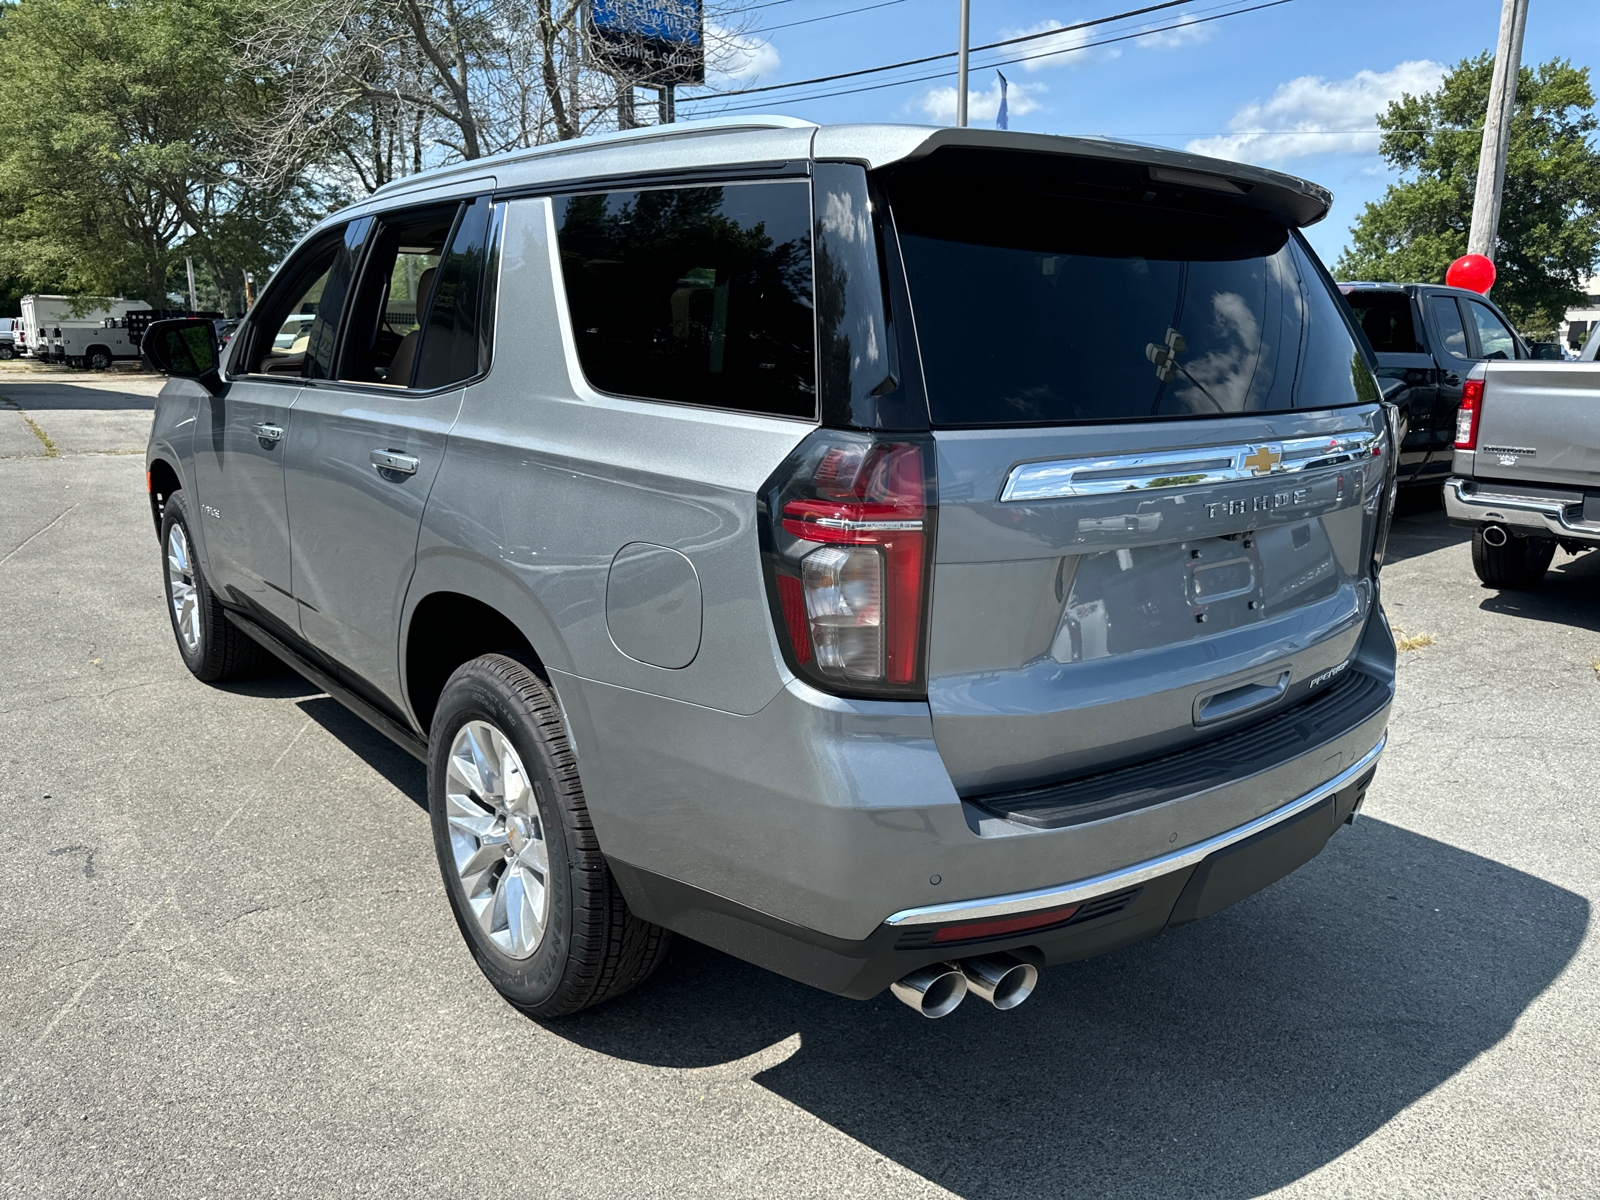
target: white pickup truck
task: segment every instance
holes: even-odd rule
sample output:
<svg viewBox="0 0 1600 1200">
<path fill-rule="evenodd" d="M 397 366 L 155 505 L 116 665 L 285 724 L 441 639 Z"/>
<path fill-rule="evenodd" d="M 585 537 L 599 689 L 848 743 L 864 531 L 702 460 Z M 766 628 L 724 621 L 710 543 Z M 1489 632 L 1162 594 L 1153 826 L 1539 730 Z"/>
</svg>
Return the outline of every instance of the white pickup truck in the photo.
<svg viewBox="0 0 1600 1200">
<path fill-rule="evenodd" d="M 1509 361 L 1480 362 L 1467 376 L 1457 417 L 1452 474 L 1444 486 L 1445 508 L 1452 522 L 1473 527 L 1473 564 L 1482 582 L 1496 588 L 1529 588 L 1543 579 L 1558 546 L 1572 553 L 1600 547 L 1600 362 Z"/>
</svg>

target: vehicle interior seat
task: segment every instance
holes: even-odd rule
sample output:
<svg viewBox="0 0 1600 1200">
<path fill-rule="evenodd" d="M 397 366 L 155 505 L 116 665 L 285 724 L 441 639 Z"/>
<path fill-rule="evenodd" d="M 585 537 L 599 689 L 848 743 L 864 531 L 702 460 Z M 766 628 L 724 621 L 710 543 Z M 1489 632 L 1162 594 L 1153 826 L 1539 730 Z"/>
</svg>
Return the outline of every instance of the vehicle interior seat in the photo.
<svg viewBox="0 0 1600 1200">
<path fill-rule="evenodd" d="M 385 373 L 385 381 L 395 386 L 406 387 L 410 385 L 417 348 L 421 335 L 421 327 L 426 315 L 436 275 L 437 268 L 431 267 L 422 272 L 419 278 L 416 297 L 416 318 L 419 326 L 404 336 Z"/>
</svg>

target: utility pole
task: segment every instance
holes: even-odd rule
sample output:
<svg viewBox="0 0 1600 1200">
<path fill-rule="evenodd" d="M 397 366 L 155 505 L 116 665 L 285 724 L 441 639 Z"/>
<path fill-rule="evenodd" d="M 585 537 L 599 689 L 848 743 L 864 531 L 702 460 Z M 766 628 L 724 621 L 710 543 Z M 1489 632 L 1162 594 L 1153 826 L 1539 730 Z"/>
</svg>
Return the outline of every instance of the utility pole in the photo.
<svg viewBox="0 0 1600 1200">
<path fill-rule="evenodd" d="M 669 83 L 659 88 L 658 109 L 659 123 L 664 125 L 675 123 L 675 85 Z"/>
<path fill-rule="evenodd" d="M 1514 112 L 1522 46 L 1529 0 L 1504 0 L 1491 87 L 1486 112 L 1467 251 L 1493 259 L 1496 247 L 1509 139 Z"/>
<path fill-rule="evenodd" d="M 956 108 L 956 127 L 966 127 L 968 123 L 968 80 L 970 33 L 970 0 L 960 0 L 960 23 L 958 47 L 958 74 Z"/>
<path fill-rule="evenodd" d="M 196 289 L 195 273 L 191 256 L 186 256 L 187 279 L 190 310 L 191 314 L 198 311 L 198 305 Z"/>
<path fill-rule="evenodd" d="M 632 82 L 619 82 L 617 92 L 618 122 L 619 130 L 627 130 L 637 127 L 634 91 Z"/>
</svg>

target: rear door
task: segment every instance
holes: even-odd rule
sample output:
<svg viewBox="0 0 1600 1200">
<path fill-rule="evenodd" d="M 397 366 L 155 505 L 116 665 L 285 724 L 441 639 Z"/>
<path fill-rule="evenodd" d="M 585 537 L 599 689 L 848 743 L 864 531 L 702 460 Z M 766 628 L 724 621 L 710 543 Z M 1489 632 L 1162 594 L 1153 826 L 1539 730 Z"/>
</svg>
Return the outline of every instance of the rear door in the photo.
<svg viewBox="0 0 1600 1200">
<path fill-rule="evenodd" d="M 1220 736 L 1306 699 L 1348 664 L 1374 603 L 1372 548 L 1387 462 L 1377 383 L 1331 284 L 1297 236 L 1259 216 L 1119 168 L 1084 179 L 1069 163 L 1057 168 L 1022 166 L 1008 187 L 1007 164 L 960 163 L 889 182 L 936 439 L 939 501 L 928 669 L 936 742 L 960 792 L 982 798 L 1092 774 Z"/>
<path fill-rule="evenodd" d="M 1399 465 L 1399 482 L 1404 485 L 1449 472 L 1456 405 L 1440 400 L 1440 372 L 1421 337 L 1422 329 L 1414 298 L 1402 289 L 1345 288 L 1346 297 L 1378 360 L 1377 374 L 1387 399 L 1399 409 L 1405 430 Z"/>
<path fill-rule="evenodd" d="M 310 381 L 300 397 L 287 449 L 287 484 L 294 583 L 305 638 L 400 708 L 397 642 L 401 606 L 413 572 L 421 515 L 467 384 L 488 365 L 482 315 L 491 206 L 487 197 L 391 213 L 378 217 L 343 337 L 338 369 L 328 378 Z"/>
</svg>

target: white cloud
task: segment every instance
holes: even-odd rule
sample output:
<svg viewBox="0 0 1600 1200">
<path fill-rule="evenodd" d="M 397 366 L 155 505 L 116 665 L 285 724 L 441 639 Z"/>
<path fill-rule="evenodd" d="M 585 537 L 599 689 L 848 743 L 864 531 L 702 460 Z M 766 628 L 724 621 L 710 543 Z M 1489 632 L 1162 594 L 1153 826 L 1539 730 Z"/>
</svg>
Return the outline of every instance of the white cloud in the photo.
<svg viewBox="0 0 1600 1200">
<path fill-rule="evenodd" d="M 937 123 L 946 124 L 953 123 L 956 113 L 957 90 L 954 86 L 929 89 L 917 103 L 923 113 Z M 992 124 L 997 117 L 1000 100 L 1000 83 L 995 78 L 987 91 L 968 91 L 968 120 L 974 124 L 981 122 Z M 1012 119 L 1043 107 L 1038 95 L 1048 90 L 1045 84 L 1027 84 L 1010 81 L 1008 93 L 1008 114 Z"/>
<path fill-rule="evenodd" d="M 1191 152 L 1246 162 L 1271 162 L 1329 152 L 1376 153 L 1381 136 L 1376 130 L 1376 116 L 1405 93 L 1418 94 L 1436 87 L 1444 73 L 1443 64 L 1427 60 L 1403 62 L 1386 72 L 1362 71 L 1347 79 L 1331 81 L 1318 76 L 1304 76 L 1281 84 L 1266 102 L 1253 101 L 1240 108 L 1229 122 L 1229 134 L 1190 141 L 1186 148 Z"/>
<path fill-rule="evenodd" d="M 1214 27 L 1213 23 L 1197 24 L 1199 18 L 1194 14 L 1183 12 L 1178 15 L 1174 28 L 1161 28 L 1136 39 L 1136 44 L 1144 47 L 1169 49 L 1201 44 L 1210 40 Z"/>
<path fill-rule="evenodd" d="M 775 72 L 780 64 L 780 57 L 771 43 L 759 37 L 741 34 L 709 21 L 705 24 L 704 33 L 709 83 L 719 86 L 734 82 L 744 81 Z"/>
<path fill-rule="evenodd" d="M 1080 51 L 1091 39 L 1092 29 L 1072 29 L 1056 34 L 1040 37 L 1015 47 L 1016 54 L 1030 56 L 1018 65 L 1029 72 L 1051 67 L 1087 64 L 1089 55 Z M 1001 30 L 1001 38 L 1007 39 L 1059 29 L 1063 24 L 1059 21 L 1051 19 L 1026 28 L 1009 28 Z M 1103 59 L 1116 58 L 1121 51 L 1113 46 L 1102 50 L 1098 56 Z"/>
</svg>

